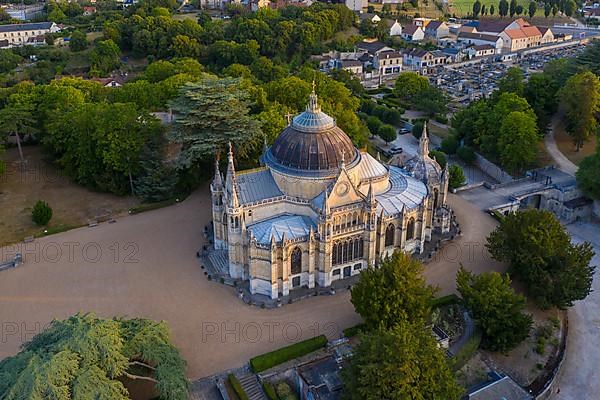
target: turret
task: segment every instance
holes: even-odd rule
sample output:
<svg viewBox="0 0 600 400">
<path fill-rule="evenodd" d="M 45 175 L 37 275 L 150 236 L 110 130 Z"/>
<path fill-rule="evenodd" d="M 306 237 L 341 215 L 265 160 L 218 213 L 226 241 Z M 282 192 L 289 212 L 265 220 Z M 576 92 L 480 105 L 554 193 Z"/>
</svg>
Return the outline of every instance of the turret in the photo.
<svg viewBox="0 0 600 400">
<path fill-rule="evenodd" d="M 429 142 L 427 130 L 427 122 L 425 122 L 423 126 L 423 131 L 421 137 L 419 141 L 419 148 L 418 155 L 422 158 L 428 157 L 429 151 Z"/>
</svg>

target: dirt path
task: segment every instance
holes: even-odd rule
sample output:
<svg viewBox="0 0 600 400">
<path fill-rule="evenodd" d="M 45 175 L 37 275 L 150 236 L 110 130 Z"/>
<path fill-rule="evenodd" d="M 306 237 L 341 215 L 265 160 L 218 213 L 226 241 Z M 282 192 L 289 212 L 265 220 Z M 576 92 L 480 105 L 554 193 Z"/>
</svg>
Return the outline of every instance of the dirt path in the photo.
<svg viewBox="0 0 600 400">
<path fill-rule="evenodd" d="M 578 167 L 572 162 L 559 150 L 554 136 L 554 132 L 559 122 L 556 116 L 552 121 L 552 126 L 548 133 L 545 135 L 544 142 L 546 149 L 551 157 L 554 161 L 559 169 L 563 170 L 562 171 L 571 175 L 575 175 Z"/>
<path fill-rule="evenodd" d="M 209 223 L 211 206 L 208 187 L 203 187 L 181 204 L 119 219 L 116 223 L 78 229 L 36 240 L 25 247 L 0 248 L 0 259 L 8 258 L 17 250 L 24 254 L 25 264 L 19 268 L 1 272 L 0 284 L 0 322 L 2 329 L 0 352 L 2 358 L 16 353 L 21 343 L 29 339 L 55 318 L 64 318 L 79 311 L 96 313 L 101 316 L 138 316 L 167 321 L 171 327 L 174 341 L 188 362 L 188 377 L 195 379 L 244 364 L 251 357 L 296 341 L 323 333 L 332 338 L 338 337 L 343 329 L 359 322 L 346 292 L 333 296 L 320 296 L 270 311 L 245 305 L 237 298 L 231 288 L 207 280 L 194 255 L 203 243 L 202 228 Z M 453 291 L 455 274 L 460 262 L 478 272 L 503 267 L 492 261 L 483 249 L 484 236 L 495 226 L 495 221 L 459 197 L 450 194 L 450 201 L 463 225 L 464 236 L 447 245 L 426 268 L 427 279 L 441 288 L 440 295 Z"/>
</svg>

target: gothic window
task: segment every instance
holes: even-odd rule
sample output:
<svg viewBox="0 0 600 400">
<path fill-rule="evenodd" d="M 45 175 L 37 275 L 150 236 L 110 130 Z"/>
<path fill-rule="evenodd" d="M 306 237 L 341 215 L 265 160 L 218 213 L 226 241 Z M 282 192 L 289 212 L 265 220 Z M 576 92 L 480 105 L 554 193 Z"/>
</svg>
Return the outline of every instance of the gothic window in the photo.
<svg viewBox="0 0 600 400">
<path fill-rule="evenodd" d="M 438 206 L 438 204 L 439 192 L 437 188 L 435 189 L 434 190 L 434 198 L 433 209 L 436 210 Z"/>
<path fill-rule="evenodd" d="M 353 215 L 352 225 L 354 225 L 354 226 L 358 224 L 358 213 L 354 212 Z"/>
<path fill-rule="evenodd" d="M 385 234 L 385 247 L 393 246 L 394 242 L 395 228 L 393 224 L 389 224 L 386 229 Z"/>
<path fill-rule="evenodd" d="M 333 245 L 332 254 L 332 265 L 336 265 L 338 264 L 337 251 L 339 245 L 337 243 Z"/>
<path fill-rule="evenodd" d="M 353 259 L 355 259 L 361 257 L 360 252 L 360 242 L 363 240 L 359 238 L 357 238 L 354 242 L 353 257 L 354 255 Z"/>
<path fill-rule="evenodd" d="M 302 253 L 301 248 L 297 247 L 292 251 L 291 256 L 291 274 L 293 275 L 301 273 L 302 267 Z"/>
<path fill-rule="evenodd" d="M 343 244 L 342 261 L 344 263 L 348 261 L 349 257 L 349 252 L 348 250 L 349 244 L 346 240 Z"/>
<path fill-rule="evenodd" d="M 406 240 L 410 240 L 414 238 L 415 234 L 415 222 L 414 218 L 411 218 L 408 223 L 407 225 Z"/>
</svg>

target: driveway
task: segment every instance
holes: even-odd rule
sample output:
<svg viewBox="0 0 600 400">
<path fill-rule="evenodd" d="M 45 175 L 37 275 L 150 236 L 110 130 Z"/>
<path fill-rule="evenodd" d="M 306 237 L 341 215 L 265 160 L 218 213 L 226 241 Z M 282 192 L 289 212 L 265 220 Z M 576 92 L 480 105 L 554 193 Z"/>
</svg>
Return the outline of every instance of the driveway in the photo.
<svg viewBox="0 0 600 400">
<path fill-rule="evenodd" d="M 196 251 L 205 243 L 202 230 L 210 221 L 210 193 L 206 185 L 181 204 L 119 219 L 116 223 L 82 228 L 39 239 L 25 246 L 0 248 L 0 260 L 10 258 L 17 250 L 24 254 L 25 262 L 21 267 L 0 272 L 0 358 L 15 354 L 20 346 L 56 318 L 63 319 L 77 312 L 93 312 L 104 317 L 120 316 L 149 318 L 168 321 L 173 339 L 188 363 L 188 377 L 196 379 L 242 365 L 253 356 L 323 333 L 330 338 L 338 338 L 344 328 L 357 324 L 360 320 L 349 300 L 349 293 L 314 297 L 272 311 L 242 304 L 231 288 L 207 280 L 195 256 Z M 455 274 L 460 262 L 478 272 L 503 267 L 492 261 L 484 250 L 482 240 L 495 225 L 495 221 L 459 197 L 451 195 L 449 201 L 456 211 L 464 233 L 456 242 L 446 244 L 426 269 L 427 280 L 441 288 L 440 295 L 454 291 Z"/>
<path fill-rule="evenodd" d="M 560 393 L 553 395 L 552 400 L 568 400 L 597 399 L 600 391 L 600 281 L 597 268 L 592 286 L 593 290 L 585 300 L 576 303 L 569 311 L 569 332 L 566 357 L 562 369 L 562 373 L 556 387 L 560 389 Z M 575 243 L 580 243 L 584 241 L 592 242 L 596 254 L 592 263 L 600 268 L 600 225 L 589 223 L 572 224 L 567 227 Z"/>
<path fill-rule="evenodd" d="M 558 148 L 555 139 L 554 135 L 554 131 L 558 122 L 559 122 L 557 117 L 554 117 L 553 119 L 551 128 L 544 138 L 544 142 L 546 149 L 558 168 L 564 172 L 574 176 L 578 168 L 575 164 L 568 159 Z"/>
</svg>

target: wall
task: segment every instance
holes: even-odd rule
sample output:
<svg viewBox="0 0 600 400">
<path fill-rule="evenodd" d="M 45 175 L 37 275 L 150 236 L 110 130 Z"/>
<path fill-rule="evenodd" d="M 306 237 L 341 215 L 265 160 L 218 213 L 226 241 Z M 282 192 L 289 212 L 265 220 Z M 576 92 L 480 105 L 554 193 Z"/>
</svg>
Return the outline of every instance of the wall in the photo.
<svg viewBox="0 0 600 400">
<path fill-rule="evenodd" d="M 511 182 L 515 179 L 499 167 L 479 154 L 480 153 L 476 153 L 476 159 L 474 164 L 480 169 L 501 183 Z"/>
</svg>

